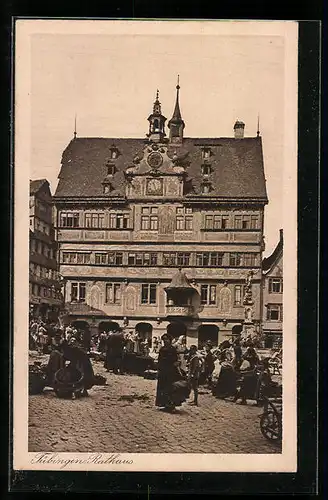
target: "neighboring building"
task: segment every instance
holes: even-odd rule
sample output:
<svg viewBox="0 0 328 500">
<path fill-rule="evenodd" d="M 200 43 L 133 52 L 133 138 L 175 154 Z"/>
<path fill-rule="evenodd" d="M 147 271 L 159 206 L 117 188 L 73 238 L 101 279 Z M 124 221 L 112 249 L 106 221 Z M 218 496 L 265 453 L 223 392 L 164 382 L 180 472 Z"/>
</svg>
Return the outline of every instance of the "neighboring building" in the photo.
<svg viewBox="0 0 328 500">
<path fill-rule="evenodd" d="M 66 307 L 70 313 L 69 319 L 81 328 L 90 328 L 93 333 L 119 325 L 149 336 L 159 336 L 168 330 L 175 336 L 186 332 L 189 342 L 212 340 L 215 344 L 241 330 L 245 314 L 243 302 L 245 280 L 250 270 L 256 271 L 252 283 L 253 308 L 252 316 L 257 332 L 261 322 L 261 273 L 264 207 L 267 202 L 261 137 L 244 137 L 244 124 L 238 120 L 235 124 L 235 138 L 184 138 L 185 124 L 180 113 L 178 84 L 174 114 L 168 123 L 169 137 L 165 133 L 165 118 L 162 113 L 158 93 L 149 118 L 149 132 L 145 139 L 116 138 L 76 138 L 76 134 L 63 153 L 58 186 L 54 197 L 57 239 L 60 251 L 60 271 L 66 281 Z M 126 115 L 127 124 L 133 115 Z"/>
<path fill-rule="evenodd" d="M 42 317 L 43 319 L 56 320 L 60 309 L 63 303 L 59 278 L 57 259 L 57 244 L 54 238 L 54 230 L 52 222 L 52 199 L 48 181 L 44 179 L 30 181 L 30 196 L 29 201 L 30 225 L 29 236 L 30 250 L 29 293 L 30 315 L 36 317 Z"/>
<path fill-rule="evenodd" d="M 282 345 L 283 321 L 283 230 L 280 228 L 280 239 L 273 253 L 267 258 L 263 259 L 262 265 L 263 273 L 263 314 L 262 331 L 264 338 L 265 347 L 278 347 Z"/>
</svg>

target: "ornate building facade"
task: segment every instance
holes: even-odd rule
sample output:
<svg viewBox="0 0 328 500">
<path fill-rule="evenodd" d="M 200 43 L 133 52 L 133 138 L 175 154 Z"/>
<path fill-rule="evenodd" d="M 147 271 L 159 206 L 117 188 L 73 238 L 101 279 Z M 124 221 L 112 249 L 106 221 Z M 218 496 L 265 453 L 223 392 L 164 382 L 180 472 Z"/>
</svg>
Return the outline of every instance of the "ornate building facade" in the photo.
<svg viewBox="0 0 328 500">
<path fill-rule="evenodd" d="M 52 199 L 49 184 L 46 179 L 30 180 L 29 217 L 29 243 L 30 247 L 29 258 L 29 297 L 30 315 L 36 318 L 38 317 L 56 321 L 63 303 L 63 298 L 61 292 L 61 284 L 59 278 L 57 259 L 57 244 L 55 240 L 55 234 L 52 222 Z"/>
<path fill-rule="evenodd" d="M 93 333 L 119 326 L 138 331 L 145 336 L 159 336 L 168 331 L 175 336 L 186 333 L 189 344 L 210 340 L 215 344 L 242 330 L 246 320 L 259 332 L 262 311 L 261 288 L 264 208 L 267 202 L 261 137 L 244 137 L 244 123 L 237 121 L 234 126 L 234 136 L 230 138 L 189 138 L 184 135 L 185 124 L 180 111 L 179 96 L 180 88 L 177 84 L 176 99 L 173 115 L 166 127 L 158 92 L 149 118 L 148 133 L 144 139 L 113 138 L 73 138 L 63 153 L 59 182 L 54 197 L 56 236 L 59 246 L 60 271 L 65 279 L 65 300 L 70 322 L 81 328 L 90 328 Z M 246 285 L 249 301 L 244 302 Z"/>
<path fill-rule="evenodd" d="M 264 338 L 264 343 L 266 347 L 280 347 L 282 344 L 283 320 L 283 230 L 280 228 L 280 239 L 275 249 L 271 255 L 263 260 L 263 312 L 262 331 Z"/>
</svg>

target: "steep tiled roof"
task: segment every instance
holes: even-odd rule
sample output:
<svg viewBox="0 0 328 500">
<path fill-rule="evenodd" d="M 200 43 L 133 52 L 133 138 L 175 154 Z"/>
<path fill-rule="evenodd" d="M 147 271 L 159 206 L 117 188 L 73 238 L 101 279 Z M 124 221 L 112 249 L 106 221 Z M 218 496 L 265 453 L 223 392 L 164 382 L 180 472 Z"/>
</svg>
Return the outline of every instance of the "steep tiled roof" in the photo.
<svg viewBox="0 0 328 500">
<path fill-rule="evenodd" d="M 231 138 L 185 138 L 180 148 L 170 144 L 168 154 L 173 157 L 174 151 L 178 149 L 178 156 L 186 155 L 185 167 L 187 172 L 186 183 L 186 196 L 197 196 L 235 198 L 251 198 L 267 200 L 262 153 L 262 142 L 260 137 L 239 139 Z M 133 166 L 133 159 L 142 153 L 143 149 L 147 143 L 147 139 L 113 138 L 75 138 L 69 143 L 62 156 L 62 165 L 55 197 L 76 197 L 103 196 L 103 187 L 102 183 L 107 174 L 107 162 L 115 163 L 116 171 L 112 179 L 112 189 L 107 196 L 124 196 L 126 179 L 124 173 L 127 168 Z M 201 166 L 204 162 L 202 155 L 202 150 L 206 146 L 211 148 L 211 156 L 208 162 L 211 166 L 211 173 L 208 179 L 211 186 L 210 192 L 205 195 L 201 195 L 201 185 L 202 181 Z M 118 158 L 112 162 L 110 158 L 110 149 L 113 143 L 119 152 Z"/>
<path fill-rule="evenodd" d="M 46 183 L 48 183 L 49 184 L 47 180 L 45 179 L 38 179 L 36 180 L 30 180 L 30 194 L 32 195 L 38 192 L 42 186 Z"/>
<path fill-rule="evenodd" d="M 276 247 L 272 253 L 269 257 L 263 259 L 262 264 L 262 268 L 263 272 L 266 272 L 271 269 L 275 262 L 279 259 L 282 254 L 283 250 L 283 229 L 280 229 L 280 238 L 278 243 Z"/>
</svg>

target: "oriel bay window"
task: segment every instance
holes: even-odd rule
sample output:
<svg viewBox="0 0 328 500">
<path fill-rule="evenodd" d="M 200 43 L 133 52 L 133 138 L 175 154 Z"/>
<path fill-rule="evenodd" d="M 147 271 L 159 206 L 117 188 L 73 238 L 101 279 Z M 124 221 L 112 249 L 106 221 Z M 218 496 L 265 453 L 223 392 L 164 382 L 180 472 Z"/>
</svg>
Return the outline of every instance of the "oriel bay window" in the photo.
<svg viewBox="0 0 328 500">
<path fill-rule="evenodd" d="M 109 225 L 111 229 L 127 229 L 129 226 L 129 214 L 127 213 L 110 213 Z"/>
<path fill-rule="evenodd" d="M 201 253 L 196 253 L 196 265 L 201 267 L 212 266 L 222 266 L 223 260 L 223 253 L 219 252 L 199 252 Z"/>
<path fill-rule="evenodd" d="M 105 214 L 103 213 L 86 213 L 85 216 L 85 227 L 90 228 L 104 228 L 105 226 Z"/>
<path fill-rule="evenodd" d="M 71 285 L 71 301 L 74 302 L 85 302 L 86 298 L 86 283 L 78 282 L 72 282 Z"/>
<path fill-rule="evenodd" d="M 141 287 L 141 303 L 144 304 L 156 304 L 157 292 L 157 285 L 155 284 L 149 283 L 147 284 L 142 284 Z"/>
<path fill-rule="evenodd" d="M 158 207 L 142 207 L 141 212 L 141 229 L 144 230 L 151 230 L 153 231 L 158 230 Z"/>
<path fill-rule="evenodd" d="M 189 231 L 193 229 L 193 223 L 192 208 L 190 207 L 177 207 L 176 210 L 176 230 L 179 231 Z"/>
<path fill-rule="evenodd" d="M 60 227 L 69 228 L 74 228 L 79 227 L 79 213 L 75 212 L 60 212 L 60 217 L 59 219 Z"/>
<path fill-rule="evenodd" d="M 121 302 L 121 291 L 122 291 L 120 283 L 107 283 L 106 286 L 106 292 L 105 299 L 106 303 L 115 304 L 120 304 Z"/>
<path fill-rule="evenodd" d="M 204 284 L 206 285 L 201 285 L 201 304 L 206 305 L 215 305 L 216 303 L 216 285 L 212 285 Z"/>
<path fill-rule="evenodd" d="M 190 259 L 191 255 L 190 252 L 166 252 L 168 253 L 163 253 L 163 265 L 168 266 L 179 266 L 183 267 L 191 265 L 190 264 Z"/>
<path fill-rule="evenodd" d="M 229 226 L 229 219 L 228 215 L 217 215 L 211 214 L 205 216 L 205 230 L 214 230 L 227 229 Z"/>
<path fill-rule="evenodd" d="M 145 253 L 141 252 L 139 253 L 129 253 L 128 256 L 128 265 L 133 266 L 153 266 L 157 265 L 157 253 Z"/>
</svg>

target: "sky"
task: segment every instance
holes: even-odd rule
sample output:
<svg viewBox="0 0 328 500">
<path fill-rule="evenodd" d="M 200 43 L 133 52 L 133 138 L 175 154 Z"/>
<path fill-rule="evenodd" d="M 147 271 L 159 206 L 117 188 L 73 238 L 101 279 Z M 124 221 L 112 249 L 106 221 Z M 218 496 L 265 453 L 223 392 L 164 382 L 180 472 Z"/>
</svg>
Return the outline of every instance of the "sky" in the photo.
<svg viewBox="0 0 328 500">
<path fill-rule="evenodd" d="M 73 137 L 75 116 L 78 137 L 144 137 L 148 130 L 147 118 L 151 112 L 157 89 L 159 89 L 162 112 L 169 120 L 173 113 L 176 91 L 177 75 L 180 74 L 180 109 L 186 125 L 184 131 L 185 137 L 233 137 L 233 124 L 238 119 L 246 123 L 245 136 L 256 137 L 258 114 L 263 145 L 264 164 L 269 202 L 265 209 L 264 233 L 266 244 L 265 257 L 273 251 L 279 239 L 279 229 L 283 227 L 282 194 L 284 159 L 284 36 L 262 35 L 188 35 L 50 34 L 32 34 L 31 39 L 31 82 L 30 179 L 48 178 L 53 194 L 57 185 L 63 151 Z"/>
</svg>

